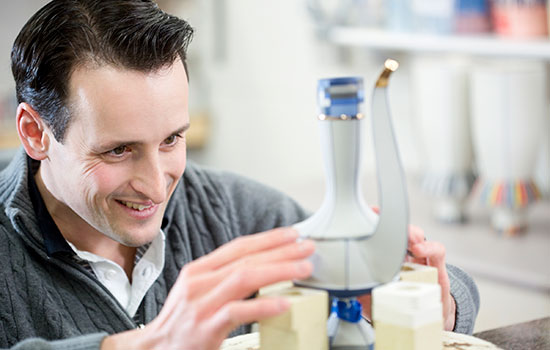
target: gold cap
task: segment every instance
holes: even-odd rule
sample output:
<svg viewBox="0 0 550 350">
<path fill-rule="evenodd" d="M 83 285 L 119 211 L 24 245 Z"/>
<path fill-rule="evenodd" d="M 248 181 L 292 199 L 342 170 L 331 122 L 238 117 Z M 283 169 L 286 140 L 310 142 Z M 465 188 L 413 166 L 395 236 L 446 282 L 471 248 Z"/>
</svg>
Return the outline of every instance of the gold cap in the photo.
<svg viewBox="0 0 550 350">
<path fill-rule="evenodd" d="M 396 71 L 399 66 L 399 63 L 395 60 L 391 59 L 387 59 L 384 64 L 384 69 L 380 75 L 376 83 L 376 87 L 387 87 L 389 79 L 390 76 L 392 72 Z"/>
</svg>

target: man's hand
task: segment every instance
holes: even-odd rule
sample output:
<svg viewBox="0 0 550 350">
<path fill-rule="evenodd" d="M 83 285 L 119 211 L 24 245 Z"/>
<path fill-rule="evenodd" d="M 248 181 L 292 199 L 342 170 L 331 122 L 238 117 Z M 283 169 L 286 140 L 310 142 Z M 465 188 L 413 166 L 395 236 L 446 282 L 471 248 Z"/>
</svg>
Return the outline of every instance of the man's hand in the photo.
<svg viewBox="0 0 550 350">
<path fill-rule="evenodd" d="M 313 266 L 305 259 L 314 252 L 314 244 L 310 241 L 295 242 L 299 233 L 289 228 L 283 228 L 235 239 L 211 253 L 188 264 L 182 269 L 159 315 L 143 329 L 134 330 L 107 337 L 102 344 L 102 349 L 130 348 L 135 349 L 218 349 L 231 330 L 240 325 L 270 317 L 286 311 L 290 305 L 283 298 L 246 299 L 260 288 L 281 281 L 307 278 L 312 272 Z"/>
<path fill-rule="evenodd" d="M 435 267 L 438 271 L 438 282 L 441 288 L 443 312 L 444 329 L 451 332 L 454 328 L 455 322 L 456 303 L 450 292 L 450 283 L 445 264 L 445 248 L 442 243 L 431 241 L 426 241 L 423 230 L 421 228 L 409 225 L 408 245 L 407 249 L 408 253 L 405 260 Z M 371 316 L 371 295 L 369 294 L 358 298 L 363 307 L 363 312 L 370 320 Z"/>
<path fill-rule="evenodd" d="M 454 299 L 450 293 L 450 283 L 445 263 L 445 249 L 444 245 L 438 242 L 430 241 L 425 240 L 424 232 L 420 228 L 411 225 L 409 229 L 408 252 L 406 260 L 413 262 L 435 267 L 438 271 L 438 282 L 441 288 L 443 309 L 444 325 L 445 330 L 452 331 L 454 327 L 455 321 L 456 304 Z"/>
</svg>

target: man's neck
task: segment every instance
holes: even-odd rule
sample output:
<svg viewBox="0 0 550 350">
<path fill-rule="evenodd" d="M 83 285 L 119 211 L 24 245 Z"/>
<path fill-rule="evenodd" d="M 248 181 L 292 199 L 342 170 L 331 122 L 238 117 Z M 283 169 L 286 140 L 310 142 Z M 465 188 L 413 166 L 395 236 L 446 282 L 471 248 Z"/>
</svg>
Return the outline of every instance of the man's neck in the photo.
<svg viewBox="0 0 550 350">
<path fill-rule="evenodd" d="M 64 238 L 75 246 L 79 250 L 86 251 L 110 260 L 121 266 L 126 273 L 130 282 L 131 280 L 135 256 L 137 248 L 126 246 L 112 239 L 98 231 L 81 218 L 67 206 L 57 200 L 49 191 L 46 187 L 41 177 L 40 168 L 35 175 L 35 179 L 39 192 L 43 199 L 47 209 L 59 230 Z"/>
</svg>

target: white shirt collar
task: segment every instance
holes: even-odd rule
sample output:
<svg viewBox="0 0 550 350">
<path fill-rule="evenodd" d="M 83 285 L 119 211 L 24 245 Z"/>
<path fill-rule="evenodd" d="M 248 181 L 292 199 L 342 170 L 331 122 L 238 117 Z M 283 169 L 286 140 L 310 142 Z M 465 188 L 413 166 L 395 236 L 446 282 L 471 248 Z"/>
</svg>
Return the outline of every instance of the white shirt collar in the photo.
<svg viewBox="0 0 550 350">
<path fill-rule="evenodd" d="M 71 247 L 79 258 L 89 263 L 97 278 L 111 293 L 132 318 L 134 316 L 146 293 L 160 275 L 164 267 L 165 255 L 165 234 L 161 229 L 159 233 L 155 238 L 135 265 L 132 274 L 132 283 L 130 283 L 122 267 L 110 260 L 97 255 L 90 252 L 78 250 L 72 243 L 68 242 Z"/>
</svg>

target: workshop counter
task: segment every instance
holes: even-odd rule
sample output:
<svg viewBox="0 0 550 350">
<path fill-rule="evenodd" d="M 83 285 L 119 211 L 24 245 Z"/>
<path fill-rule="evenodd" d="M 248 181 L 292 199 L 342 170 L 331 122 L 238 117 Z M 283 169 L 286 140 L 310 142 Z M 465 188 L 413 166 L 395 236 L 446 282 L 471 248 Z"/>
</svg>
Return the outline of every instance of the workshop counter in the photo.
<svg viewBox="0 0 550 350">
<path fill-rule="evenodd" d="M 523 350 L 527 349 L 532 350 L 545 350 L 550 349 L 550 317 L 540 319 L 485 331 L 474 334 L 475 337 L 488 341 L 506 350 Z"/>
</svg>

